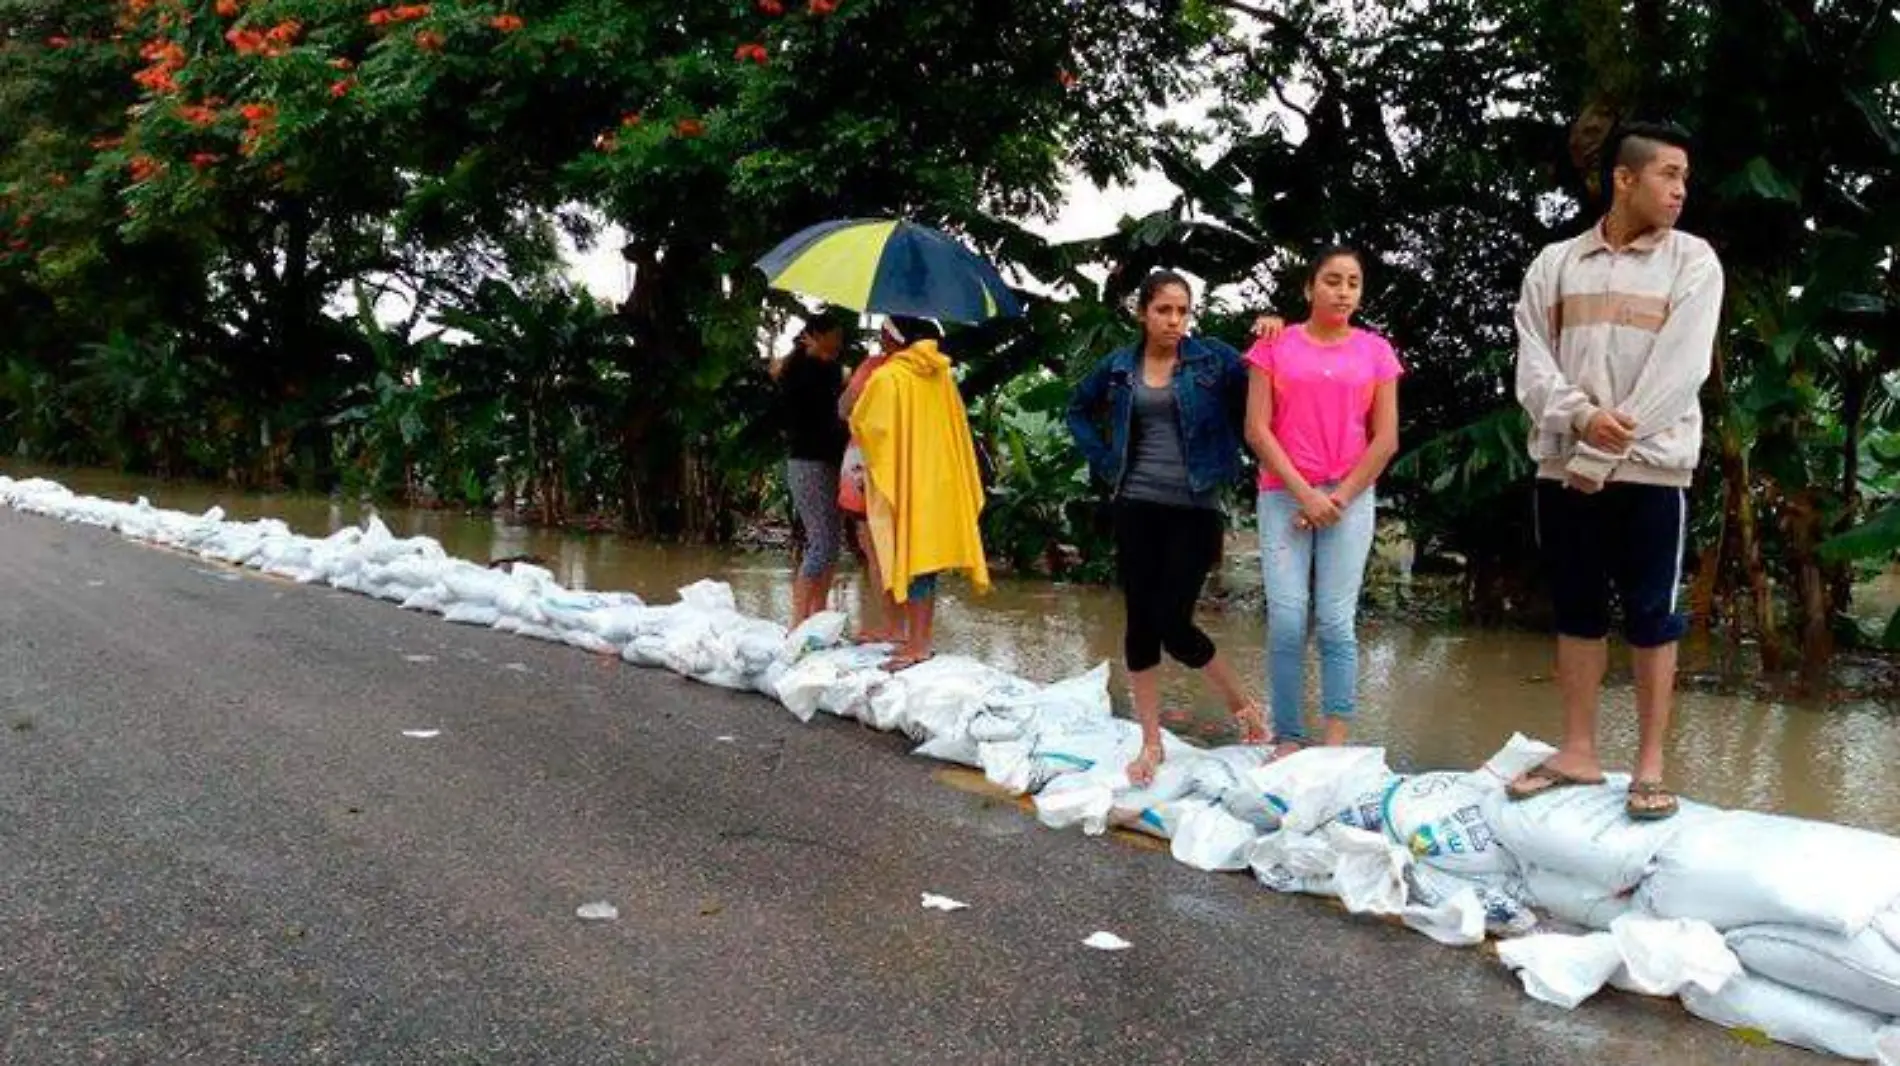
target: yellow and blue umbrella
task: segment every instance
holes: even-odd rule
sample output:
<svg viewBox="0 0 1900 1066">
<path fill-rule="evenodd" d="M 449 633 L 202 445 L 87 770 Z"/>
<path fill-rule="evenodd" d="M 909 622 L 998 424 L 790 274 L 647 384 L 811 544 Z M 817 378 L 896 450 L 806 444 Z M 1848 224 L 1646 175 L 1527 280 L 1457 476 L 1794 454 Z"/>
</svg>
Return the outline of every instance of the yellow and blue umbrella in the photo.
<svg viewBox="0 0 1900 1066">
<path fill-rule="evenodd" d="M 771 286 L 866 313 L 904 315 L 967 323 L 1022 314 L 1021 305 L 993 267 L 946 234 L 901 220 L 857 219 L 825 222 L 810 227 L 789 238 L 757 262 Z"/>
</svg>

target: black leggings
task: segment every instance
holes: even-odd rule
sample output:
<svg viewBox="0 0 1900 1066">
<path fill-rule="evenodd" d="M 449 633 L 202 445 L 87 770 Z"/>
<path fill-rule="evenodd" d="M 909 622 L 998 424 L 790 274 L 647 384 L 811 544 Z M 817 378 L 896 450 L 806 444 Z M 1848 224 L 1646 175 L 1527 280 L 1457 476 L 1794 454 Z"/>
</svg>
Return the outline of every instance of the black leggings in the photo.
<svg viewBox="0 0 1900 1066">
<path fill-rule="evenodd" d="M 1123 500 L 1116 502 L 1115 519 L 1118 574 L 1125 597 L 1127 619 L 1124 644 L 1126 664 L 1131 673 L 1145 671 L 1159 665 L 1163 649 L 1183 665 L 1197 670 L 1206 666 L 1217 652 L 1214 643 L 1192 620 L 1204 581 L 1218 557 L 1224 522 L 1220 511 Z"/>
</svg>

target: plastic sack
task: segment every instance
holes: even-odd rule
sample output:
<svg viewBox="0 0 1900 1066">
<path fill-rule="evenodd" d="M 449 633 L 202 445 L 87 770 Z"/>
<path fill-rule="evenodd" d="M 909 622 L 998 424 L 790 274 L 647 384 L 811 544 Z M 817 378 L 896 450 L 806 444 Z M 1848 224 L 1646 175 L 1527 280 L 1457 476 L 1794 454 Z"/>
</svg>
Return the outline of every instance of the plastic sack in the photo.
<svg viewBox="0 0 1900 1066">
<path fill-rule="evenodd" d="M 802 721 L 809 721 L 817 712 L 826 695 L 842 678 L 875 668 L 890 655 L 886 646 L 848 646 L 810 654 L 788 671 L 778 681 L 776 693 L 779 702 Z"/>
<path fill-rule="evenodd" d="M 1881 932 L 1871 927 L 1852 939 L 1796 926 L 1747 926 L 1729 932 L 1727 942 L 1750 971 L 1789 986 L 1857 1006 L 1886 1017 L 1900 1017 L 1900 953 Z"/>
<path fill-rule="evenodd" d="M 1709 993 L 1692 986 L 1684 989 L 1680 999 L 1691 1014 L 1731 1029 L 1753 1030 L 1781 1043 L 1861 1061 L 1876 1061 L 1875 1041 L 1883 1026 L 1882 1018 L 1853 1006 L 1788 987 L 1763 977 L 1745 973 L 1725 984 L 1719 992 Z"/>
<path fill-rule="evenodd" d="M 1876 915 L 1871 926 L 1887 939 L 1888 943 L 1900 950 L 1900 903 Z"/>
<path fill-rule="evenodd" d="M 1435 867 L 1414 862 L 1407 874 L 1413 898 L 1425 906 L 1437 906 L 1466 891 L 1472 893 L 1482 908 L 1487 929 L 1503 936 L 1517 936 L 1529 933 L 1539 925 L 1538 917 L 1526 899 L 1527 893 L 1519 876 L 1514 873 L 1465 876 L 1451 873 Z"/>
<path fill-rule="evenodd" d="M 1614 890 L 1633 889 L 1650 875 L 1660 851 L 1693 821 L 1711 814 L 1712 809 L 1684 801 L 1677 816 L 1657 823 L 1630 820 L 1626 809 L 1629 781 L 1628 775 L 1607 775 L 1604 785 L 1559 787 L 1546 794 L 1513 803 L 1501 790 L 1485 810 L 1487 821 L 1505 848 L 1523 865 L 1540 867 Z"/>
<path fill-rule="evenodd" d="M 1383 835 L 1331 823 L 1320 831 L 1338 858 L 1333 874 L 1334 884 L 1341 900 L 1350 912 L 1383 915 L 1401 914 L 1405 911 L 1409 896 L 1406 875 L 1411 860 L 1405 849 L 1393 845 Z"/>
<path fill-rule="evenodd" d="M 1876 1060 L 1879 1066 L 1900 1066 L 1900 1023 L 1882 1029 L 1877 1033 L 1875 1043 Z"/>
<path fill-rule="evenodd" d="M 494 626 L 500 620 L 500 612 L 494 607 L 477 603 L 458 603 L 447 606 L 443 613 L 443 618 L 449 622 L 468 625 L 488 627 Z"/>
<path fill-rule="evenodd" d="M 1499 790 L 1481 773 L 1430 773 L 1394 779 L 1388 787 L 1383 805 L 1384 830 L 1393 841 L 1406 845 L 1418 861 L 1452 873 L 1482 876 L 1513 872 L 1517 864 L 1499 842 L 1486 815 L 1487 806 Z"/>
<path fill-rule="evenodd" d="M 1526 902 L 1534 908 L 1562 921 L 1591 930 L 1607 931 L 1616 918 L 1636 911 L 1633 892 L 1621 892 L 1566 874 L 1531 866 L 1521 870 Z"/>
<path fill-rule="evenodd" d="M 1482 943 L 1486 937 L 1486 922 L 1485 907 L 1473 890 L 1462 890 L 1435 906 L 1412 904 L 1404 908 L 1400 918 L 1404 925 L 1446 946 L 1467 947 Z"/>
<path fill-rule="evenodd" d="M 1182 812 L 1170 839 L 1170 851 L 1175 860 L 1195 869 L 1206 871 L 1235 871 L 1248 869 L 1250 851 L 1259 833 L 1249 824 L 1233 817 L 1220 807 L 1207 805 L 1191 807 Z"/>
<path fill-rule="evenodd" d="M 926 739 L 952 727 L 981 710 L 992 688 L 1008 677 L 1000 671 L 965 656 L 940 655 L 897 673 L 870 693 L 863 720 L 882 731 L 900 731 L 916 739 Z"/>
<path fill-rule="evenodd" d="M 1039 822 L 1046 827 L 1058 830 L 1080 826 L 1086 835 L 1100 835 L 1106 832 L 1113 799 L 1113 788 L 1109 782 L 1098 777 L 1079 775 L 1052 783 L 1034 798 L 1034 804 Z"/>
<path fill-rule="evenodd" d="M 1750 925 L 1796 925 L 1857 937 L 1900 897 L 1900 839 L 1839 825 L 1752 812 L 1726 811 L 1693 820 L 1659 852 L 1655 871 L 1643 884 L 1638 901 L 1647 912 L 1662 917 L 1700 918 L 1724 930 Z"/>
<path fill-rule="evenodd" d="M 706 579 L 679 589 L 680 602 L 685 606 L 708 613 L 737 613 L 737 604 L 732 588 L 726 583 Z"/>
<path fill-rule="evenodd" d="M 786 635 L 777 653 L 777 660 L 787 666 L 794 665 L 807 655 L 814 652 L 837 647 L 843 643 L 848 618 L 843 612 L 823 611 L 809 617 Z"/>
<path fill-rule="evenodd" d="M 1525 990 L 1533 999 L 1569 1010 L 1573 1009 L 1598 992 L 1622 966 L 1622 959 L 1614 937 L 1607 933 L 1593 933 L 1588 935 L 1539 934 L 1504 941 L 1497 946 L 1500 960 L 1517 974 Z"/>
<path fill-rule="evenodd" d="M 447 591 L 441 584 L 434 584 L 419 589 L 400 602 L 401 609 L 440 614 L 447 610 L 450 600 Z"/>
<path fill-rule="evenodd" d="M 1721 934 L 1706 922 L 1677 919 L 1656 919 L 1627 914 L 1614 922 L 1610 931 L 1624 965 L 1612 979 L 1612 985 L 1622 990 L 1650 996 L 1672 997 L 1691 987 L 1713 994 L 1742 973 L 1742 964 L 1726 945 Z"/>
<path fill-rule="evenodd" d="M 1281 831 L 1259 837 L 1248 851 L 1248 864 L 1258 882 L 1272 891 L 1291 894 L 1305 894 L 1336 898 L 1340 894 L 1333 875 L 1340 858 L 1328 840 L 1316 834 L 1304 834 Z"/>
<path fill-rule="evenodd" d="M 1335 818 L 1351 799 L 1390 777 L 1382 747 L 1318 747 L 1305 749 L 1267 763 L 1244 774 L 1241 787 L 1230 791 L 1222 800 L 1229 812 L 1263 831 L 1281 828 L 1298 833 L 1311 833 Z"/>
</svg>

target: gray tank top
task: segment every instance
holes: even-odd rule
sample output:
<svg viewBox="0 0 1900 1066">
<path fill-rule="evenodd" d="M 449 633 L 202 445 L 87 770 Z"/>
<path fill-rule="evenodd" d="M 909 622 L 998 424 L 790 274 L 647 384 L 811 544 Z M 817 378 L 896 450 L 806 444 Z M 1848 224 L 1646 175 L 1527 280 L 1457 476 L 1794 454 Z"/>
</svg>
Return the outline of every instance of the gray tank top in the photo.
<svg viewBox="0 0 1900 1066">
<path fill-rule="evenodd" d="M 1172 387 L 1151 388 L 1138 375 L 1135 382 L 1129 461 L 1119 494 L 1121 499 L 1190 508 L 1212 509 L 1218 507 L 1216 493 L 1212 490 L 1200 493 L 1191 492 L 1180 432 L 1176 398 Z"/>
</svg>

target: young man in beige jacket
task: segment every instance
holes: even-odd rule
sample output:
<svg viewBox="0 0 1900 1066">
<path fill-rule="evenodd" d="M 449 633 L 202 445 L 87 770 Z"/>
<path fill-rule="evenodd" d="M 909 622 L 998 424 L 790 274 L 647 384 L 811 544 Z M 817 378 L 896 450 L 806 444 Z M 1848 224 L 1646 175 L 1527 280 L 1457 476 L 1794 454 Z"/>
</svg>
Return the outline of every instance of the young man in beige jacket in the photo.
<svg viewBox="0 0 1900 1066">
<path fill-rule="evenodd" d="M 1558 633 L 1557 674 L 1564 710 L 1564 739 L 1558 754 L 1510 784 L 1511 799 L 1524 799 L 1562 787 L 1603 781 L 1596 742 L 1599 696 L 1607 662 L 1610 589 L 1621 601 L 1624 634 L 1633 649 L 1641 739 L 1626 810 L 1633 820 L 1660 820 L 1677 813 L 1677 799 L 1664 783 L 1664 745 L 1671 711 L 1679 641 L 1687 625 L 1677 605 L 1687 524 L 1686 492 L 1699 459 L 1702 421 L 1697 395 L 1710 370 L 1723 293 L 1723 271 L 1709 243 L 1674 228 L 1683 206 L 1689 170 L 1686 134 L 1674 127 L 1642 125 L 1618 129 L 1604 149 L 1611 209 L 1591 231 L 1543 249 L 1526 276 L 1517 310 L 1516 395 L 1531 418 L 1530 455 L 1539 467 L 1535 498 L 1538 544 L 1551 584 Z"/>
</svg>

